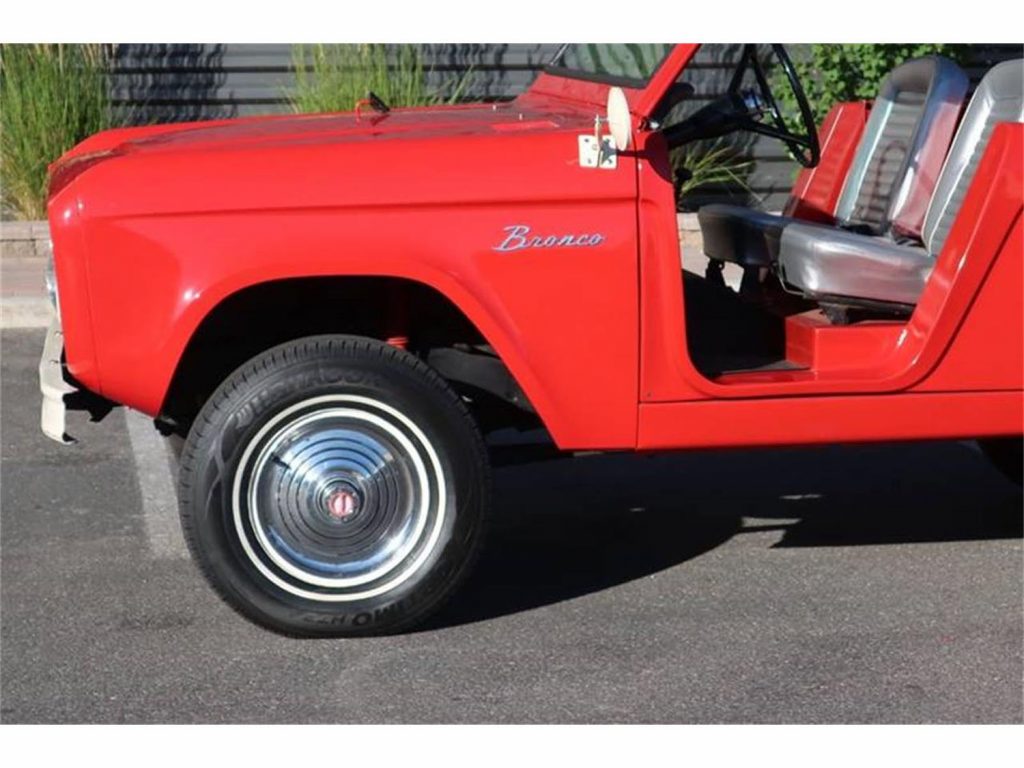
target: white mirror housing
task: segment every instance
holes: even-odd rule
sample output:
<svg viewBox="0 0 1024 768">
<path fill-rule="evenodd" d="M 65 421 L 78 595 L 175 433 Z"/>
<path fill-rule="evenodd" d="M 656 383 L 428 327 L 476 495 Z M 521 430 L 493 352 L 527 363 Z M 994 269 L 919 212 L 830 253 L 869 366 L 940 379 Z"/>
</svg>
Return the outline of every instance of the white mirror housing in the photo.
<svg viewBox="0 0 1024 768">
<path fill-rule="evenodd" d="M 631 138 L 631 121 L 628 103 L 624 91 L 618 87 L 611 87 L 608 92 L 607 111 L 607 123 L 617 151 L 624 151 L 629 147 Z"/>
</svg>

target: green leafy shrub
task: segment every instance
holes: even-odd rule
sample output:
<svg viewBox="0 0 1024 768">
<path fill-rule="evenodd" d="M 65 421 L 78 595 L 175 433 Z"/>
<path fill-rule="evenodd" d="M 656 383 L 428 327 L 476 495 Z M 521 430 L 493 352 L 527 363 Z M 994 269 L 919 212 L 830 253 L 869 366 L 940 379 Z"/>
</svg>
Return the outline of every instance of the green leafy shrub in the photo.
<svg viewBox="0 0 1024 768">
<path fill-rule="evenodd" d="M 943 55 L 963 64 L 969 56 L 970 45 L 961 45 L 925 43 L 921 44 L 814 44 L 795 47 L 791 53 L 798 76 L 805 90 L 816 120 L 819 124 L 832 106 L 838 102 L 873 98 L 877 93 L 882 81 L 890 71 L 907 60 L 928 55 Z M 787 114 L 787 122 L 799 125 L 797 104 L 786 79 L 780 70 L 773 74 L 772 87 Z"/>
<path fill-rule="evenodd" d="M 297 45 L 293 50 L 293 61 L 296 73 L 296 86 L 291 98 L 292 108 L 298 113 L 352 111 L 356 103 L 372 91 L 391 107 L 403 107 L 453 103 L 461 97 L 471 79 L 471 72 L 453 78 L 440 89 L 434 91 L 427 86 L 426 78 L 429 71 L 424 68 L 420 47 L 412 45 L 387 46 L 382 44 L 332 45 Z"/>
<path fill-rule="evenodd" d="M 0 48 L 0 189 L 4 214 L 27 219 L 45 219 L 47 165 L 89 135 L 114 125 L 106 77 L 109 49 L 103 45 L 3 44 Z"/>
</svg>

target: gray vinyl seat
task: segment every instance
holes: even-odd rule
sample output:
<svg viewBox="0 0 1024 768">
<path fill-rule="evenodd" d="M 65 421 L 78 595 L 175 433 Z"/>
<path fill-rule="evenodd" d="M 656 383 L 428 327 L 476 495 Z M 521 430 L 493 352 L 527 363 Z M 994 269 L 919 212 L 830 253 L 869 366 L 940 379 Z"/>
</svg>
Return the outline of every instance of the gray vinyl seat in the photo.
<svg viewBox="0 0 1024 768">
<path fill-rule="evenodd" d="M 908 61 L 892 71 L 882 83 L 833 214 L 838 226 L 872 234 L 888 233 L 893 220 L 916 215 L 916 236 L 920 236 L 921 219 L 952 136 L 970 84 L 966 74 L 951 60 L 936 55 Z M 733 205 L 713 204 L 700 207 L 698 214 L 706 256 L 717 261 L 737 263 L 745 267 L 770 267 L 777 259 L 783 227 L 798 220 Z"/>
<path fill-rule="evenodd" d="M 852 304 L 876 302 L 912 307 L 916 304 L 958 213 L 993 130 L 1000 122 L 1024 122 L 1024 58 L 1000 63 L 986 74 L 970 102 L 941 171 L 925 215 L 921 245 L 901 245 L 886 237 L 865 235 L 810 223 L 794 222 L 787 224 L 781 232 L 777 270 L 783 283 L 816 300 Z"/>
</svg>

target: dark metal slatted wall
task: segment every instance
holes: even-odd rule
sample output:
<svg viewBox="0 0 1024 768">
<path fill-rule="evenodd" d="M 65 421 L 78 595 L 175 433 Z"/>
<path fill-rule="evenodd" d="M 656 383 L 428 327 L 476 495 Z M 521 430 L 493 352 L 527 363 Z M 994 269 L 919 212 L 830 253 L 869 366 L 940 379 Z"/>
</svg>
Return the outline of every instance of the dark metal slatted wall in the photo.
<svg viewBox="0 0 1024 768">
<path fill-rule="evenodd" d="M 280 112 L 288 110 L 288 95 L 295 78 L 292 46 L 285 44 L 124 44 L 117 46 L 111 89 L 115 104 L 139 122 L 198 120 Z M 437 44 L 423 46 L 429 82 L 440 89 L 457 74 L 472 69 L 472 76 L 464 98 L 490 100 L 511 98 L 524 90 L 560 46 L 549 44 Z M 781 207 L 797 169 L 778 142 L 765 138 L 735 137 L 739 149 L 757 162 L 747 179 L 751 194 L 731 192 L 733 199 L 759 202 L 768 209 Z M 689 71 L 695 91 L 690 108 L 696 108 L 723 92 L 741 48 L 737 45 L 711 45 L 702 47 Z M 1019 44 L 977 46 L 968 71 L 975 83 L 994 63 L 1023 55 Z M 691 205 L 731 196 L 723 187 L 690 197 Z"/>
<path fill-rule="evenodd" d="M 288 95 L 295 82 L 292 46 L 284 44 L 157 45 L 122 44 L 116 47 L 112 86 L 113 101 L 139 122 L 208 119 L 280 112 L 288 110 Z M 488 100 L 512 98 L 525 89 L 558 48 L 553 45 L 503 44 L 423 45 L 428 84 L 441 88 L 454 79 L 453 75 L 472 70 L 464 98 Z"/>
</svg>

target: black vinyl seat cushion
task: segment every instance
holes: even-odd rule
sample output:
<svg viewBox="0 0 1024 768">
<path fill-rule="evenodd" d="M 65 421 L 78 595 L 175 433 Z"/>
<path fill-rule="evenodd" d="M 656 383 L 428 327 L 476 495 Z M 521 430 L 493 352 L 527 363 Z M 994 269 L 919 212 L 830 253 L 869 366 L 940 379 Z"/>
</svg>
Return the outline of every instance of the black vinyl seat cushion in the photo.
<svg viewBox="0 0 1024 768">
<path fill-rule="evenodd" d="M 738 264 L 744 267 L 770 267 L 778 257 L 780 237 L 785 226 L 799 220 L 788 217 L 762 212 L 736 205 L 720 204 L 709 204 L 698 209 L 698 221 L 702 232 L 704 253 L 711 259 Z"/>
</svg>

